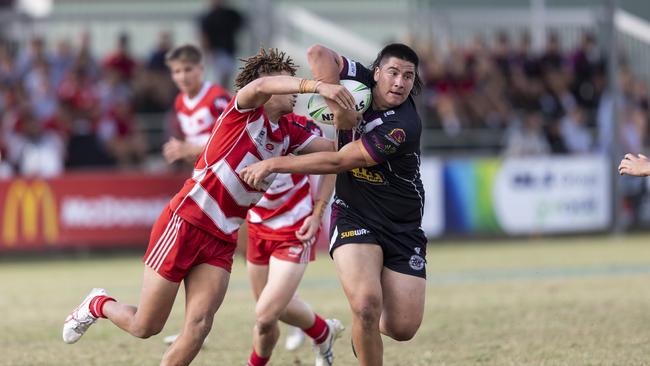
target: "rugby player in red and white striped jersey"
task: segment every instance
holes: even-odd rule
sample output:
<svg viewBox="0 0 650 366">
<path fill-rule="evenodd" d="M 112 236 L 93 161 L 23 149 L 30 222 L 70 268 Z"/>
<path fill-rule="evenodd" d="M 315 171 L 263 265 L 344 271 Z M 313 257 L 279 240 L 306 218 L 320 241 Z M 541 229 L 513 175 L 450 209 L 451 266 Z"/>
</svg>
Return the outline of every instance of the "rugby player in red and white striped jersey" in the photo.
<svg viewBox="0 0 650 366">
<path fill-rule="evenodd" d="M 63 338 L 66 343 L 75 343 L 98 318 L 107 318 L 117 326 L 136 337 L 147 338 L 161 331 L 169 315 L 181 281 L 185 282 L 186 302 L 186 315 L 182 333 L 163 356 L 162 365 L 187 365 L 195 357 L 211 328 L 214 315 L 224 298 L 229 278 L 238 227 L 244 221 L 247 212 L 262 196 L 264 190 L 257 190 L 240 179 L 237 172 L 252 163 L 277 156 L 300 152 L 331 151 L 335 148 L 331 140 L 317 137 L 290 123 L 283 116 L 292 111 L 296 93 L 318 93 L 347 109 L 354 109 L 354 98 L 343 86 L 292 77 L 296 70 L 292 60 L 276 50 L 262 51 L 248 59 L 238 77 L 237 86 L 241 88 L 219 119 L 208 142 L 196 163 L 194 173 L 160 216 L 153 228 L 149 246 L 144 258 L 145 266 L 140 304 L 136 306 L 120 303 L 111 298 L 104 289 L 93 289 L 80 305 L 67 317 L 63 329 Z M 270 181 L 260 184 L 268 189 Z"/>
<path fill-rule="evenodd" d="M 308 304 L 298 298 L 295 294 L 309 261 L 314 260 L 315 254 L 312 247 L 321 224 L 324 210 L 334 190 L 335 176 L 309 176 L 297 174 L 278 174 L 262 199 L 248 212 L 247 270 L 256 302 L 255 314 L 256 318 L 253 340 L 253 351 L 248 361 L 247 366 L 265 366 L 269 360 L 279 335 L 278 320 L 299 328 L 313 339 L 316 361 L 315 366 L 333 365 L 332 344 L 344 328 L 338 319 L 325 320 L 313 311 Z M 304 117 L 293 114 L 284 116 L 292 123 L 318 136 L 322 136 L 322 131 L 314 122 Z"/>
<path fill-rule="evenodd" d="M 194 45 L 182 45 L 170 51 L 166 56 L 166 63 L 170 70 L 172 79 L 180 91 L 175 100 L 174 105 L 175 112 L 174 129 L 177 136 L 171 138 L 163 145 L 163 155 L 169 163 L 179 160 L 185 160 L 193 163 L 202 151 L 210 136 L 217 119 L 223 112 L 231 98 L 228 92 L 221 87 L 204 80 L 203 74 L 204 68 L 201 62 L 202 56 L 201 51 Z"/>
</svg>

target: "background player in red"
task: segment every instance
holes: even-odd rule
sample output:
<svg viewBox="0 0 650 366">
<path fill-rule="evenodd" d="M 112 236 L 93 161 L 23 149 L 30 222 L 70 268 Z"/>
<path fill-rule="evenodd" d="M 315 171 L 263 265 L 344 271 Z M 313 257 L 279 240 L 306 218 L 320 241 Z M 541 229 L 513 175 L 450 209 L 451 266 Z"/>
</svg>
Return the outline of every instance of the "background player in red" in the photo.
<svg viewBox="0 0 650 366">
<path fill-rule="evenodd" d="M 185 160 L 193 164 L 209 139 L 212 129 L 216 121 L 230 101 L 230 94 L 221 87 L 204 80 L 204 67 L 202 63 L 202 54 L 196 46 L 190 45 L 182 45 L 168 52 L 166 56 L 166 62 L 171 74 L 172 79 L 180 92 L 174 102 L 175 116 L 175 132 L 180 138 L 172 137 L 163 147 L 163 154 L 166 160 L 170 163 L 180 160 Z"/>
<path fill-rule="evenodd" d="M 317 137 L 281 117 L 293 111 L 296 93 L 317 93 L 350 109 L 354 108 L 354 98 L 344 87 L 293 77 L 296 69 L 291 59 L 276 50 L 262 51 L 247 60 L 244 69 L 239 76 L 243 87 L 229 104 L 219 119 L 204 149 L 196 163 L 193 175 L 165 209 L 153 227 L 149 246 L 143 259 L 145 267 L 139 306 L 123 304 L 110 297 L 104 289 L 94 289 L 66 319 L 63 328 L 63 340 L 67 343 L 75 343 L 98 318 L 107 318 L 117 326 L 136 337 L 147 338 L 160 332 L 169 316 L 181 281 L 184 281 L 186 298 L 185 323 L 181 334 L 163 355 L 162 365 L 187 365 L 194 359 L 212 326 L 214 315 L 223 300 L 228 284 L 238 228 L 245 219 L 247 211 L 263 196 L 263 190 L 257 190 L 240 179 L 239 172 L 252 163 L 280 155 L 300 152 L 331 151 L 334 147 L 330 140 Z M 267 189 L 271 182 L 262 183 Z"/>
<path fill-rule="evenodd" d="M 342 324 L 336 319 L 324 320 L 310 308 L 308 304 L 298 298 L 295 294 L 309 261 L 315 260 L 315 250 L 311 249 L 320 228 L 325 205 L 329 202 L 334 189 L 335 175 L 312 176 L 316 187 L 313 200 L 310 191 L 310 177 L 298 174 L 278 174 L 262 199 L 248 213 L 248 228 L 247 269 L 256 303 L 255 313 L 256 317 L 253 339 L 253 353 L 249 359 L 247 366 L 262 366 L 266 365 L 277 342 L 279 335 L 278 320 L 299 328 L 313 339 L 317 366 L 332 365 L 333 361 L 332 344 L 343 329 Z M 322 136 L 322 131 L 314 122 L 304 117 L 293 114 L 285 116 L 294 124 L 318 136 Z"/>
</svg>

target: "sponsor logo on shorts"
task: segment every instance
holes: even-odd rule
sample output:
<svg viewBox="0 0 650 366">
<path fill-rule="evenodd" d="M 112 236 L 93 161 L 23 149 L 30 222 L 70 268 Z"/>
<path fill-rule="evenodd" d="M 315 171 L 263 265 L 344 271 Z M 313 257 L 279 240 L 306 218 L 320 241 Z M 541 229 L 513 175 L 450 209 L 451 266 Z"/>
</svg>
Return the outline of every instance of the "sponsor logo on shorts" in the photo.
<svg viewBox="0 0 650 366">
<path fill-rule="evenodd" d="M 369 170 L 365 168 L 356 168 L 351 171 L 352 175 L 359 180 L 372 184 L 379 185 L 387 184 L 386 183 L 385 179 L 382 173 L 378 172 L 374 172 Z"/>
<path fill-rule="evenodd" d="M 406 139 L 406 135 L 404 130 L 400 128 L 396 128 L 392 130 L 391 130 L 385 137 L 395 145 L 398 146 L 402 144 Z"/>
<path fill-rule="evenodd" d="M 412 255 L 409 261 L 409 265 L 413 270 L 420 271 L 424 268 L 425 265 L 425 261 L 421 256 L 417 255 Z"/>
<path fill-rule="evenodd" d="M 301 254 L 304 248 L 303 246 L 293 246 L 288 249 L 288 256 L 291 257 L 299 257 Z"/>
<path fill-rule="evenodd" d="M 340 237 L 342 239 L 368 234 L 371 232 L 370 231 L 366 229 L 358 229 L 354 230 L 351 230 L 343 232 L 341 232 Z"/>
</svg>

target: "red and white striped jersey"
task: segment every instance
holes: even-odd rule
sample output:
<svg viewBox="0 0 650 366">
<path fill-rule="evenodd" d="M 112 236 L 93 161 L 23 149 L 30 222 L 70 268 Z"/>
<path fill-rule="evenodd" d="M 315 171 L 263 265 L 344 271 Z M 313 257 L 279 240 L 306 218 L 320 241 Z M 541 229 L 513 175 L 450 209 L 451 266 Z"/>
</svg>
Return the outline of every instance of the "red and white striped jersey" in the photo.
<svg viewBox="0 0 650 366">
<path fill-rule="evenodd" d="M 170 202 L 170 208 L 178 215 L 192 224 L 224 240 L 235 243 L 239 225 L 245 220 L 247 211 L 261 199 L 264 193 L 246 184 L 239 176 L 239 172 L 248 165 L 269 158 L 298 152 L 310 143 L 316 136 L 298 124 L 292 122 L 284 116 L 276 123 L 271 122 L 265 114 L 263 107 L 246 110 L 236 109 L 236 98 L 233 98 L 219 118 L 203 151 L 197 160 L 192 178 L 188 179 L 181 190 Z M 272 174 L 267 179 L 267 190 L 276 175 Z"/>
<path fill-rule="evenodd" d="M 185 93 L 181 93 L 176 97 L 175 104 L 176 119 L 175 120 L 177 132 L 184 137 L 184 140 L 194 145 L 203 146 L 208 140 L 215 122 L 224 110 L 230 100 L 230 96 L 228 92 L 219 86 L 205 82 L 197 95 L 191 98 Z"/>
<path fill-rule="evenodd" d="M 248 215 L 249 231 L 261 239 L 274 240 L 296 240 L 295 231 L 301 227 L 305 218 L 311 214 L 313 209 L 313 201 L 310 191 L 310 180 L 308 176 L 299 174 L 278 174 L 271 186 L 265 193 L 262 199 L 250 210 Z M 285 116 L 293 124 L 297 125 L 316 136 L 323 136 L 322 131 L 318 125 L 311 120 L 293 113 Z"/>
</svg>

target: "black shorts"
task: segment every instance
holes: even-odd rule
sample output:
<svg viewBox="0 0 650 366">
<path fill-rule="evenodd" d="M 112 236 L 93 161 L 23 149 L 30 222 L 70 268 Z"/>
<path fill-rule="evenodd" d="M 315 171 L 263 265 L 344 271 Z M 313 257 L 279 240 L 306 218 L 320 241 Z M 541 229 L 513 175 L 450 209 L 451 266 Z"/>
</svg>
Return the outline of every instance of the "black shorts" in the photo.
<svg viewBox="0 0 650 366">
<path fill-rule="evenodd" d="M 331 257 L 338 246 L 349 244 L 378 244 L 382 249 L 384 258 L 383 266 L 397 272 L 418 277 L 426 278 L 426 248 L 427 240 L 422 230 L 415 230 L 404 232 L 391 232 L 376 225 L 372 225 L 362 219 L 349 207 L 345 208 L 334 203 L 332 210 L 332 218 L 330 228 L 330 241 L 329 252 Z"/>
</svg>

